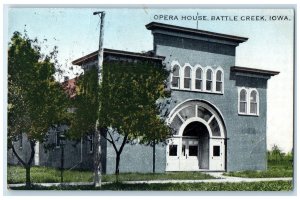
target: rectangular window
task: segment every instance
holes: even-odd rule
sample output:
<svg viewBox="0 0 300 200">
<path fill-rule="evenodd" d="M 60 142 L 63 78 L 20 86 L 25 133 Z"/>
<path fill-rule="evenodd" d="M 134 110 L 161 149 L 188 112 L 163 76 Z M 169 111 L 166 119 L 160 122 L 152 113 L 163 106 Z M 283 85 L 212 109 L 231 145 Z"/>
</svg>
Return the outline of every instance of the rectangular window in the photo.
<svg viewBox="0 0 300 200">
<path fill-rule="evenodd" d="M 195 83 L 195 88 L 199 90 L 201 90 L 202 86 L 202 81 L 200 80 L 196 80 Z"/>
<path fill-rule="evenodd" d="M 191 79 L 189 78 L 184 78 L 184 88 L 188 89 L 192 88 L 190 87 L 191 83 Z"/>
<path fill-rule="evenodd" d="M 220 146 L 213 146 L 213 156 L 220 156 Z"/>
<path fill-rule="evenodd" d="M 88 143 L 89 153 L 93 153 L 94 138 L 92 134 L 88 136 Z"/>
<path fill-rule="evenodd" d="M 250 113 L 253 114 L 257 114 L 257 103 L 250 103 Z"/>
<path fill-rule="evenodd" d="M 207 91 L 211 91 L 212 89 L 212 81 L 207 81 L 206 84 L 206 89 Z"/>
<path fill-rule="evenodd" d="M 177 145 L 169 145 L 169 156 L 177 156 Z"/>
<path fill-rule="evenodd" d="M 218 92 L 222 92 L 222 82 L 216 82 L 216 91 Z"/>
<path fill-rule="evenodd" d="M 179 88 L 179 79 L 180 81 L 179 77 L 174 77 L 173 75 L 172 82 L 172 87 L 177 88 Z"/>
<path fill-rule="evenodd" d="M 198 156 L 198 146 L 189 146 L 189 156 Z"/>
<path fill-rule="evenodd" d="M 240 102 L 240 113 L 246 113 L 247 111 L 247 103 L 245 102 Z"/>
</svg>

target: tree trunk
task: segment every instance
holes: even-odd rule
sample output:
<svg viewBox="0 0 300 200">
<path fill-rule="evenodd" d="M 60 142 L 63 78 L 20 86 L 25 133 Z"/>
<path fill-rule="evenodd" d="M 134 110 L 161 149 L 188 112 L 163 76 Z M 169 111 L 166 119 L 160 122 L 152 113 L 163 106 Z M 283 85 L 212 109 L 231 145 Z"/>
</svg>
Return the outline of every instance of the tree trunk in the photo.
<svg viewBox="0 0 300 200">
<path fill-rule="evenodd" d="M 156 157 L 155 153 L 156 149 L 155 151 L 155 139 L 153 142 L 153 173 L 155 173 L 155 155 Z"/>
<path fill-rule="evenodd" d="M 26 171 L 26 188 L 30 188 L 31 186 L 31 180 L 30 173 L 31 167 L 32 166 L 28 165 L 25 167 Z"/>
<path fill-rule="evenodd" d="M 16 156 L 17 158 L 22 164 L 25 167 L 26 171 L 26 188 L 31 187 L 31 183 L 30 172 L 32 162 L 34 157 L 35 151 L 35 143 L 36 145 L 35 141 L 31 140 L 29 140 L 31 151 L 30 157 L 27 163 L 25 163 L 17 153 L 12 143 L 12 148 L 13 152 Z"/>
<path fill-rule="evenodd" d="M 101 173 L 102 169 L 101 168 L 101 148 L 100 141 L 101 135 L 100 137 L 100 132 L 97 128 L 98 123 L 98 119 L 96 125 L 95 139 L 94 148 L 95 146 L 94 159 L 94 186 L 97 187 L 101 187 L 101 178 L 102 180 Z"/>
<path fill-rule="evenodd" d="M 119 170 L 120 156 L 120 152 L 117 152 L 116 155 L 116 163 L 115 174 L 118 175 L 119 175 Z"/>
</svg>

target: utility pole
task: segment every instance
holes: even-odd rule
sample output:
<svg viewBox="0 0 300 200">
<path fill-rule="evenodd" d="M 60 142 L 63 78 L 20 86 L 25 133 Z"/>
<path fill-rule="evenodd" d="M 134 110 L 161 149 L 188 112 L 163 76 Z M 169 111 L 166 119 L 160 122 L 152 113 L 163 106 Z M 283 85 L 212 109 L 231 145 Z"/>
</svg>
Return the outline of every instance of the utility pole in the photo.
<svg viewBox="0 0 300 200">
<path fill-rule="evenodd" d="M 99 113 L 101 109 L 101 102 L 99 102 L 99 106 L 97 111 L 97 118 L 95 126 L 95 140 L 94 167 L 94 186 L 97 187 L 101 187 L 101 172 L 102 168 L 101 163 L 101 137 L 99 128 Z M 103 44 L 104 20 L 105 14 L 104 10 L 99 12 L 94 12 L 93 15 L 98 15 L 100 18 L 100 30 L 99 41 L 98 60 L 98 87 L 100 88 L 102 82 L 102 78 L 103 58 Z M 97 95 L 99 95 L 99 90 L 98 93 Z"/>
</svg>

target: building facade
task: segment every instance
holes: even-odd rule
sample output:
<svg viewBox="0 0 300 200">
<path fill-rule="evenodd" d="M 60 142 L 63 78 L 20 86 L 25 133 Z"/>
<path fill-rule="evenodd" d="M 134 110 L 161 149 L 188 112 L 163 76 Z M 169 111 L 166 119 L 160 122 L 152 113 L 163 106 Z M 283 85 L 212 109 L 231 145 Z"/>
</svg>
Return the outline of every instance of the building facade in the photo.
<svg viewBox="0 0 300 200">
<path fill-rule="evenodd" d="M 267 93 L 267 83 L 271 76 L 277 75 L 279 72 L 236 66 L 235 62 L 236 50 L 241 43 L 246 42 L 248 38 L 211 32 L 165 24 L 153 22 L 146 25 L 147 29 L 151 31 L 153 36 L 153 50 L 149 53 L 142 54 L 108 49 L 104 49 L 104 61 L 144 62 L 151 62 L 155 64 L 163 63 L 171 71 L 169 81 L 172 92 L 170 110 L 167 122 L 176 133 L 164 143 L 156 145 L 154 151 L 152 147 L 139 144 L 125 145 L 121 158 L 120 167 L 120 172 L 152 172 L 155 161 L 155 172 L 178 171 L 229 171 L 252 170 L 265 170 L 267 165 L 266 151 Z M 70 145 L 68 152 L 78 160 L 78 155 L 83 155 L 82 151 L 90 153 L 75 167 L 92 168 L 92 157 L 93 151 L 91 138 L 85 138 L 81 142 L 81 147 L 74 145 Z M 102 139 L 102 168 L 105 173 L 113 173 L 115 166 L 115 152 L 110 143 Z M 97 65 L 97 51 L 73 61 L 73 64 L 81 66 L 86 70 Z M 56 166 L 55 161 L 51 160 L 49 155 L 53 153 L 52 159 L 58 153 L 52 152 L 44 153 L 39 148 L 38 164 Z M 70 159 L 68 167 L 76 164 Z M 155 153 L 153 162 L 153 152 Z"/>
</svg>

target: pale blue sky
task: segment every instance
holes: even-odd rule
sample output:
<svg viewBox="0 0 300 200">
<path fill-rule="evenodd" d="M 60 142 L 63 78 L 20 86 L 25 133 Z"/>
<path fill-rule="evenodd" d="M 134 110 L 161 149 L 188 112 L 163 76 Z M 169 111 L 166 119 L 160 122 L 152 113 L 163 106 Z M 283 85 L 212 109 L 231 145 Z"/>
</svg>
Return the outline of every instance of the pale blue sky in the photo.
<svg viewBox="0 0 300 200">
<path fill-rule="evenodd" d="M 95 11 L 106 10 L 104 40 L 104 47 L 108 48 L 138 52 L 151 50 L 153 46 L 151 32 L 145 28 L 145 24 L 154 21 L 188 27 L 192 28 L 196 28 L 196 21 L 173 20 L 154 20 L 154 15 L 175 15 L 180 18 L 183 15 L 202 15 L 209 16 L 257 16 L 255 15 L 263 16 L 284 15 L 289 17 L 290 21 L 240 21 L 236 22 L 228 21 L 199 21 L 199 29 L 216 32 L 241 36 L 250 38 L 247 42 L 240 44 L 237 49 L 236 61 L 236 65 L 241 66 L 280 71 L 280 75 L 271 78 L 268 85 L 268 121 L 267 126 L 268 130 L 267 135 L 269 148 L 274 144 L 278 144 L 285 151 L 290 151 L 292 147 L 292 118 L 293 104 L 292 100 L 293 74 L 293 10 L 276 10 L 240 9 L 231 10 L 217 9 L 113 9 L 91 8 L 9 8 L 8 13 L 8 38 L 10 38 L 13 32 L 18 31 L 23 32 L 25 25 L 27 32 L 30 37 L 36 37 L 41 40 L 46 38 L 48 47 L 44 46 L 44 51 L 46 52 L 52 49 L 55 44 L 59 49 L 59 60 L 62 65 L 71 66 L 70 62 L 75 59 L 94 51 L 98 49 L 99 27 L 99 17 L 91 15 Z"/>
</svg>

